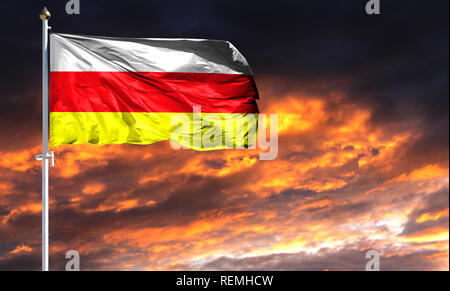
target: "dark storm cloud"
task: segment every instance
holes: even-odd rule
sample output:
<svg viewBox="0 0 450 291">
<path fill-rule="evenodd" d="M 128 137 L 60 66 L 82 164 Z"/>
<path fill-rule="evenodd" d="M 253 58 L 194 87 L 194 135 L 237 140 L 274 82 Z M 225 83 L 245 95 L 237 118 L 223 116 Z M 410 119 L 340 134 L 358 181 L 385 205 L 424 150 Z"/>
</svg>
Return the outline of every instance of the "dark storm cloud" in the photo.
<svg viewBox="0 0 450 291">
<path fill-rule="evenodd" d="M 0 259 L 0 270 L 19 271 L 38 271 L 41 261 L 39 254 L 37 252 L 33 253 L 20 254 L 17 256 Z"/>
<path fill-rule="evenodd" d="M 369 17 L 364 11 L 364 1 L 260 1 L 256 4 L 252 1 L 128 1 L 125 6 L 123 1 L 83 1 L 81 15 L 69 16 L 64 11 L 65 1 L 15 1 L 4 4 L 7 14 L 5 22 L 12 24 L 12 28 L 4 31 L 1 48 L 5 69 L 1 74 L 3 97 L 1 101 L 3 128 L 14 125 L 28 124 L 38 133 L 39 127 L 40 22 L 36 15 L 44 3 L 55 14 L 51 21 L 55 31 L 84 34 L 145 37 L 185 37 L 225 39 L 234 42 L 248 58 L 253 67 L 257 77 L 268 75 L 283 76 L 287 79 L 282 86 L 299 86 L 303 83 L 321 82 L 320 90 L 340 90 L 345 92 L 357 102 L 368 104 L 376 109 L 372 118 L 374 122 L 392 122 L 413 114 L 420 114 L 434 121 L 445 121 L 448 117 L 448 17 L 449 3 L 445 0 L 416 2 L 397 0 L 383 3 L 382 15 Z M 441 125 L 448 128 L 448 122 Z"/>
</svg>

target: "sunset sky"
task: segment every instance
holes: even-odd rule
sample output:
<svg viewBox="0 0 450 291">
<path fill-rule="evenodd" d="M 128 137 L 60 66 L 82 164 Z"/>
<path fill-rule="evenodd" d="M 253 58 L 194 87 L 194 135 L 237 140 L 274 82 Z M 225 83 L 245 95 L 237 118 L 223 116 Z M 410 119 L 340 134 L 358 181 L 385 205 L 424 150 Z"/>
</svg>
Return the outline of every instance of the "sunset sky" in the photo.
<svg viewBox="0 0 450 291">
<path fill-rule="evenodd" d="M 420 1 L 382 0 L 382 15 L 370 16 L 364 12 L 365 1 L 267 1 L 81 0 L 81 16 L 69 16 L 64 12 L 65 1 L 33 1 L 17 0 L 3 3 L 4 22 L 0 47 L 4 67 L 0 74 L 0 250 L 0 270 L 39 270 L 41 265 L 41 163 L 33 159 L 41 151 L 41 22 L 37 16 L 45 3 L 53 15 L 50 23 L 54 32 L 129 37 L 170 37 L 224 39 L 232 42 L 247 59 L 252 68 L 261 97 L 258 104 L 262 113 L 279 114 L 279 154 L 275 161 L 259 161 L 260 150 L 233 150 L 208 152 L 174 151 L 167 142 L 146 146 L 121 145 L 109 146 L 82 145 L 55 147 L 55 168 L 50 168 L 50 269 L 64 270 L 66 251 L 80 251 L 82 270 L 364 270 L 366 250 L 375 249 L 381 254 L 381 270 L 449 270 L 449 0 Z"/>
</svg>

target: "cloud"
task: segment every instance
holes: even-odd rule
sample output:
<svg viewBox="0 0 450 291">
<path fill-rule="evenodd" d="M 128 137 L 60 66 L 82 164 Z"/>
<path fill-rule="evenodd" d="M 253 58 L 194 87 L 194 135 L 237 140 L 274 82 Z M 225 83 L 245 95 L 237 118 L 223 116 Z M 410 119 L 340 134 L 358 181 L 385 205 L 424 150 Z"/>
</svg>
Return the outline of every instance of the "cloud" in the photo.
<svg viewBox="0 0 450 291">
<path fill-rule="evenodd" d="M 336 271 L 355 270 L 364 271 L 368 260 L 364 258 L 366 252 L 358 249 L 344 249 L 340 250 L 326 249 L 322 249 L 316 254 L 309 254 L 304 252 L 289 254 L 277 254 L 237 259 L 222 257 L 206 263 L 197 269 L 207 270 L 268 271 Z M 385 271 L 399 270 L 412 271 L 419 271 L 425 269 L 439 269 L 445 260 L 445 255 L 436 251 L 419 251 L 411 254 L 399 255 L 380 258 L 380 270 Z M 188 268 L 192 268 L 192 266 L 179 266 L 180 269 Z"/>
<path fill-rule="evenodd" d="M 279 264 L 263 263 L 258 266 L 277 269 L 301 269 L 309 265 L 319 269 L 357 269 L 363 266 L 360 249 L 375 248 L 383 253 L 387 268 L 412 269 L 405 261 L 414 258 L 421 268 L 444 269 L 446 262 L 441 256 L 449 250 L 443 243 L 448 242 L 448 209 L 441 205 L 448 205 L 448 167 L 442 163 L 442 152 L 416 152 L 416 159 L 410 162 L 407 155 L 424 136 L 414 124 L 407 122 L 403 128 L 373 127 L 370 121 L 371 111 L 357 106 L 343 96 L 337 99 L 343 106 L 329 107 L 336 99 L 315 97 L 303 98 L 294 91 L 272 104 L 274 112 L 289 112 L 307 122 L 312 121 L 310 126 L 299 130 L 295 121 L 279 119 L 285 129 L 280 132 L 280 155 L 277 161 L 261 161 L 257 159 L 257 151 L 225 151 L 198 153 L 189 150 L 173 151 L 166 142 L 143 148 L 129 145 L 98 147 L 94 146 L 62 147 L 58 150 L 57 165 L 52 171 L 51 237 L 54 266 L 63 267 L 64 251 L 76 248 L 86 259 L 84 269 L 132 269 L 227 268 L 242 263 L 243 268 L 251 269 L 256 262 L 245 263 L 249 257 L 279 262 Z M 1 237 L 12 237 L 3 247 L 3 266 L 11 266 L 11 261 L 23 259 L 27 254 L 9 253 L 19 244 L 39 248 L 39 188 L 23 182 L 22 176 L 39 182 L 39 167 L 3 164 L 9 194 L 2 195 Z M 334 255 L 332 249 L 344 251 Z M 297 265 L 291 260 L 302 258 Z M 310 105 L 317 109 L 304 111 Z M 35 229 L 33 237 L 29 235 L 30 229 Z"/>
</svg>

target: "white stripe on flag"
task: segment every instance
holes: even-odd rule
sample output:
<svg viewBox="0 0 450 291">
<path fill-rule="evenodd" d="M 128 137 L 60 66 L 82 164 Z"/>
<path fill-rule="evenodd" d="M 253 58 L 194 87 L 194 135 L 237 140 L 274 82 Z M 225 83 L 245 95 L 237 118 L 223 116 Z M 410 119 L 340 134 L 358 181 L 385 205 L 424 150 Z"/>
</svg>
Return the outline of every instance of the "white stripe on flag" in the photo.
<svg viewBox="0 0 450 291">
<path fill-rule="evenodd" d="M 127 72 L 173 72 L 196 73 L 239 74 L 252 75 L 251 70 L 246 60 L 242 55 L 230 42 L 214 40 L 180 39 L 144 39 L 97 37 L 63 34 L 52 34 L 50 39 L 51 59 L 51 71 L 62 71 L 77 72 L 81 71 L 112 72 L 122 71 Z"/>
</svg>

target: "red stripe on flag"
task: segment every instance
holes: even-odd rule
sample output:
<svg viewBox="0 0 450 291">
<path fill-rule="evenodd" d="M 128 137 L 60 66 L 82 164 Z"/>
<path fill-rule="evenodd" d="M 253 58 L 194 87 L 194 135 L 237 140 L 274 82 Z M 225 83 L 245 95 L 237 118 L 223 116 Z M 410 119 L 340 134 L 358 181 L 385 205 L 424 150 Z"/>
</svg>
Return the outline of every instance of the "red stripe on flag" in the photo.
<svg viewBox="0 0 450 291">
<path fill-rule="evenodd" d="M 252 75 L 235 74 L 179 73 L 143 72 L 50 72 L 50 112 L 193 112 L 193 106 L 199 105 L 204 113 L 259 113 L 256 101 L 258 94 Z"/>
</svg>

